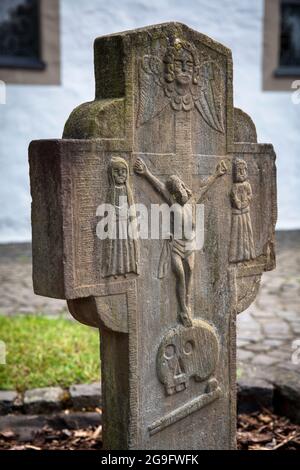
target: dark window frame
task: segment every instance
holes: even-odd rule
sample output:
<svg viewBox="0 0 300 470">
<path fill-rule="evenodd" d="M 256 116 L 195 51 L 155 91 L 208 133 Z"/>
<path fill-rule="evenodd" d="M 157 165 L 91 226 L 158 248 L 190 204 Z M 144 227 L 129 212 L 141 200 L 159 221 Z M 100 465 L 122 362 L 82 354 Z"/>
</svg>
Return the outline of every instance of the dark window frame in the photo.
<svg viewBox="0 0 300 470">
<path fill-rule="evenodd" d="M 280 37 L 279 43 L 278 60 L 278 65 L 274 72 L 274 77 L 300 77 L 300 65 L 285 65 L 287 64 L 282 65 L 280 62 L 282 58 L 282 50 L 283 16 L 283 10 L 285 6 L 297 6 L 300 8 L 300 0 L 281 0 L 279 8 L 280 8 L 279 15 L 280 13 L 280 27 L 279 31 Z"/>
<path fill-rule="evenodd" d="M 33 20 L 33 22 L 37 21 L 35 35 L 36 33 L 35 43 L 36 53 L 31 56 L 28 53 L 28 56 L 16 55 L 10 54 L 12 55 L 7 54 L 3 55 L 0 51 L 0 68 L 11 69 L 22 69 L 41 70 L 45 69 L 46 65 L 41 56 L 42 55 L 41 38 L 41 15 L 40 0 L 34 0 L 32 1 L 36 4 L 32 6 L 37 9 L 35 13 L 36 17 Z M 13 29 L 13 21 L 16 21 L 17 17 L 11 18 L 12 26 Z M 32 0 L 25 0 L 28 2 Z M 20 4 L 17 8 L 20 8 Z"/>
<path fill-rule="evenodd" d="M 39 56 L 38 61 L 30 64 L 26 63 L 20 64 L 23 67 L 15 66 L 10 66 L 9 62 L 4 66 L 0 68 L 0 80 L 8 84 L 33 85 L 61 85 L 61 68 L 60 45 L 60 0 L 39 0 L 40 16 L 40 29 Z"/>
<path fill-rule="evenodd" d="M 291 91 L 292 89 L 293 82 L 300 79 L 300 69 L 296 68 L 288 67 L 288 70 L 280 68 L 279 65 L 281 42 L 281 2 L 285 0 L 268 0 L 264 0 L 264 13 L 263 36 L 262 73 L 262 89 L 265 91 Z M 300 0 L 286 0 L 289 4 L 294 2 L 298 4 Z"/>
</svg>

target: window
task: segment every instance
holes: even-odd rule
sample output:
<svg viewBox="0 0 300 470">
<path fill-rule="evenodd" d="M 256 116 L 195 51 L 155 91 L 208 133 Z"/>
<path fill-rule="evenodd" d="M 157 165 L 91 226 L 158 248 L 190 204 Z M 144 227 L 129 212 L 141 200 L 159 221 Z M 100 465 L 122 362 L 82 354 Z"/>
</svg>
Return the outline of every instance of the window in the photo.
<svg viewBox="0 0 300 470">
<path fill-rule="evenodd" d="M 31 84 L 60 84 L 59 25 L 59 0 L 1 0 L 0 5 L 0 80 L 8 83 Z"/>
<path fill-rule="evenodd" d="M 24 68 L 37 69 L 44 68 L 45 64 L 41 61 L 40 54 L 40 25 L 39 4 L 38 0 L 2 0 L 0 7 L 0 67 Z"/>
<path fill-rule="evenodd" d="M 300 78 L 300 0 L 265 0 L 264 39 L 263 89 L 268 90 L 291 90 L 291 84 L 295 79 Z"/>
<path fill-rule="evenodd" d="M 283 76 L 292 75 L 300 75 L 300 2 L 289 2 L 281 2 L 280 44 L 279 67 L 276 71 L 276 75 Z"/>
</svg>

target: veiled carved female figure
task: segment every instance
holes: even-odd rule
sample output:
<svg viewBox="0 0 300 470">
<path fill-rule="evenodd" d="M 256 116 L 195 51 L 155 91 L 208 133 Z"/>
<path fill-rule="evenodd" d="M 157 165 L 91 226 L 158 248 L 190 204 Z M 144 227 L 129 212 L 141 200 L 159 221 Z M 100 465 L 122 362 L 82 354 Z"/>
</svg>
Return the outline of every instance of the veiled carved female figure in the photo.
<svg viewBox="0 0 300 470">
<path fill-rule="evenodd" d="M 129 179 L 129 168 L 127 162 L 123 158 L 115 156 L 111 158 L 108 171 L 109 188 L 107 202 L 111 204 L 114 208 L 115 214 L 115 222 L 113 225 L 113 232 L 110 237 L 106 242 L 104 246 L 105 277 L 112 276 L 116 277 L 120 275 L 125 275 L 129 273 L 134 273 L 138 274 L 138 263 L 139 259 L 138 246 L 138 242 L 135 235 L 135 221 L 136 215 L 134 209 L 134 202 Z"/>
<path fill-rule="evenodd" d="M 247 163 L 241 159 L 237 159 L 234 164 L 234 182 L 231 193 L 232 213 L 231 238 L 229 257 L 229 262 L 240 262 L 249 260 L 255 258 L 255 251 L 253 237 L 253 233 L 250 212 L 250 204 L 252 197 L 252 191 L 251 186 L 248 180 Z"/>
</svg>

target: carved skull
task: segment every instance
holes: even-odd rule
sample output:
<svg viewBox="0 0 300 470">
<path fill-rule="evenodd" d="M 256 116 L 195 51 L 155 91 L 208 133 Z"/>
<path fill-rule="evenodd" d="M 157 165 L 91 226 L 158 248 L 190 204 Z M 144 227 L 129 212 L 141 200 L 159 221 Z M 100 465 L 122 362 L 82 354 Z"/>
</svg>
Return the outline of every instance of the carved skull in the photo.
<svg viewBox="0 0 300 470">
<path fill-rule="evenodd" d="M 157 373 L 160 381 L 164 384 L 167 396 L 186 389 L 192 376 L 197 381 L 203 381 L 208 379 L 214 372 L 218 361 L 219 351 L 219 342 L 214 328 L 208 323 L 202 320 L 193 320 L 193 327 L 186 328 L 181 325 L 169 331 L 163 339 L 159 347 L 157 355 Z"/>
</svg>

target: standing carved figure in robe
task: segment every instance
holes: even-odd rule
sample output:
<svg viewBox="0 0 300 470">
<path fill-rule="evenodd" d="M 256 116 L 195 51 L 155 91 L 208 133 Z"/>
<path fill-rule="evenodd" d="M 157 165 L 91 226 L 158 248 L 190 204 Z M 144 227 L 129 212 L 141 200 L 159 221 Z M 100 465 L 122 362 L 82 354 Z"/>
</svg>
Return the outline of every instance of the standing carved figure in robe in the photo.
<svg viewBox="0 0 300 470">
<path fill-rule="evenodd" d="M 238 262 L 247 261 L 251 259 L 255 259 L 255 250 L 254 246 L 252 225 L 250 211 L 250 203 L 252 199 L 252 191 L 251 186 L 248 180 L 248 174 L 247 163 L 241 159 L 235 159 L 233 172 L 234 182 L 231 193 L 232 214 L 231 237 L 229 256 L 229 262 Z"/>
<path fill-rule="evenodd" d="M 134 202 L 129 180 L 129 168 L 125 159 L 116 156 L 112 157 L 108 169 L 108 174 L 109 186 L 107 202 L 113 206 L 115 218 L 114 219 L 112 234 L 106 241 L 104 247 L 105 277 L 112 276 L 116 277 L 122 275 L 126 276 L 129 273 L 139 274 L 139 261 L 138 242 L 136 234 L 136 216 L 134 206 Z"/>
</svg>

